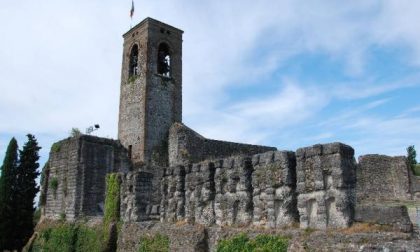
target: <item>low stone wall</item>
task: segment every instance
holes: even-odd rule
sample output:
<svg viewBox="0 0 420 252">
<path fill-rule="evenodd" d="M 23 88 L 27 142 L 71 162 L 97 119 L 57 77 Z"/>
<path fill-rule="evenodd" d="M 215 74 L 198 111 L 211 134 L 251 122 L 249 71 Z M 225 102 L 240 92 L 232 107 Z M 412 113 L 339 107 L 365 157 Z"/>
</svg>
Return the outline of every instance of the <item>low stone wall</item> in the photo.
<svg viewBox="0 0 420 252">
<path fill-rule="evenodd" d="M 181 123 L 174 123 L 169 131 L 169 166 L 186 165 L 193 163 L 197 163 L 206 160 L 224 158 L 237 155 L 252 155 L 260 153 L 277 150 L 273 147 L 246 144 L 215 140 L 205 138 L 183 124 Z"/>
<path fill-rule="evenodd" d="M 309 147 L 298 149 L 296 153 L 297 167 L 296 166 L 297 178 L 298 208 L 300 216 L 300 225 L 302 229 L 308 227 L 322 229 L 329 227 L 339 228 L 347 227 L 351 224 L 354 212 L 356 175 L 356 163 L 354 159 L 354 150 L 349 146 L 339 143 L 331 143 L 333 144 L 316 145 Z"/>
<path fill-rule="evenodd" d="M 371 223 L 376 224 L 389 225 L 398 231 L 407 232 L 411 232 L 413 229 L 413 225 L 408 214 L 407 207 L 402 205 L 398 206 L 389 206 L 374 204 L 365 204 L 363 205 L 357 205 L 355 212 L 355 221 L 360 222 Z"/>
<path fill-rule="evenodd" d="M 44 208 L 44 214 L 47 218 L 56 219 L 65 217 L 70 220 L 77 218 L 79 216 L 102 216 L 105 193 L 105 177 L 107 173 L 114 172 L 128 172 L 131 168 L 131 164 L 126 151 L 122 145 L 116 140 L 108 139 L 85 135 L 66 139 L 54 144 L 50 153 L 49 166 L 46 178 L 45 188 L 42 189 L 46 194 L 46 200 Z"/>
<path fill-rule="evenodd" d="M 391 157 L 383 155 L 366 155 L 360 157 L 357 172 L 357 201 L 362 203 L 364 202 L 390 200 L 411 200 L 409 172 L 409 168 L 405 157 Z"/>
</svg>

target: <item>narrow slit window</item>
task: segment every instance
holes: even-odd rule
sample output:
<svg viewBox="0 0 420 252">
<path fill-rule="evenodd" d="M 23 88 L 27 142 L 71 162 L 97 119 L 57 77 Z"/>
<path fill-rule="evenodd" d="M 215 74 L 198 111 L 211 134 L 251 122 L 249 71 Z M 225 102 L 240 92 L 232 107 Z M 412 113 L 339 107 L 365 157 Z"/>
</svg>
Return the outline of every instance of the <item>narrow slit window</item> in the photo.
<svg viewBox="0 0 420 252">
<path fill-rule="evenodd" d="M 129 147 L 128 150 L 128 158 L 131 159 L 132 157 L 132 145 L 127 146 Z"/>
<path fill-rule="evenodd" d="M 136 43 L 132 48 L 130 54 L 129 71 L 129 77 L 130 77 L 134 75 L 138 75 L 139 73 L 139 64 L 138 59 L 139 53 L 138 46 Z"/>
<path fill-rule="evenodd" d="M 171 58 L 168 45 L 164 43 L 163 43 L 159 45 L 158 52 L 158 74 L 168 77 L 172 76 L 171 75 Z"/>
</svg>

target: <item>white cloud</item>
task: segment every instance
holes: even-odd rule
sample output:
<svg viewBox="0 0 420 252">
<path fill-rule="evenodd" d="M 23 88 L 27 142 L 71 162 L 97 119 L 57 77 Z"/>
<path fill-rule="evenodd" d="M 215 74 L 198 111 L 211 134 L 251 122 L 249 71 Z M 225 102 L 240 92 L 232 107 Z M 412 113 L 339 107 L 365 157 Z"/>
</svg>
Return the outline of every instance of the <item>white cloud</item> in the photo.
<svg viewBox="0 0 420 252">
<path fill-rule="evenodd" d="M 216 138 L 262 143 L 282 130 L 292 130 L 295 125 L 302 124 L 319 115 L 320 110 L 336 100 L 348 100 L 366 98 L 410 86 L 418 85 L 419 76 L 389 84 L 380 83 L 365 70 L 367 49 L 376 46 L 402 46 L 413 52 L 407 64 L 420 65 L 420 31 L 417 26 L 420 4 L 410 1 L 305 1 L 301 0 L 265 1 L 238 0 L 230 1 L 215 1 L 161 0 L 157 1 L 136 1 L 136 21 L 148 16 L 161 20 L 184 30 L 183 69 L 184 92 L 183 100 L 185 121 L 204 135 Z M 58 139 L 65 136 L 71 127 L 84 128 L 94 123 L 101 123 L 100 135 L 116 137 L 117 129 L 120 71 L 122 44 L 121 34 L 129 28 L 128 12 L 131 3 L 118 1 L 47 0 L 31 1 L 2 1 L 0 11 L 1 32 L 0 47 L 0 133 L 5 134 L 23 134 L 29 131 L 39 135 L 52 134 L 51 139 Z M 320 52 L 338 62 L 343 62 L 350 78 L 357 78 L 357 82 L 336 84 L 329 86 L 314 79 L 311 86 L 302 82 L 290 83 L 279 70 L 293 56 Z M 250 100 L 240 100 L 227 94 L 225 90 L 233 86 L 248 85 L 266 85 L 264 80 L 272 79 L 275 74 L 284 78 L 270 94 L 261 94 Z"/>
</svg>

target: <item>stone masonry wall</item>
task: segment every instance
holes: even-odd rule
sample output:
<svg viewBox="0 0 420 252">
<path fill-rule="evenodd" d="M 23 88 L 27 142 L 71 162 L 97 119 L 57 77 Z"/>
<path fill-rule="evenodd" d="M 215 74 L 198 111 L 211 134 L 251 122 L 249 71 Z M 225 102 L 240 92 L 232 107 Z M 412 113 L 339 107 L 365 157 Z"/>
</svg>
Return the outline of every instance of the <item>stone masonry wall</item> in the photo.
<svg viewBox="0 0 420 252">
<path fill-rule="evenodd" d="M 296 158 L 294 152 L 280 151 L 270 152 L 262 154 L 254 155 L 252 161 L 254 167 L 254 171 L 252 175 L 253 197 L 254 212 L 253 215 L 253 224 L 257 226 L 265 226 L 269 228 L 275 228 L 287 226 L 294 222 L 298 222 L 297 202 L 295 190 L 296 188 Z"/>
<path fill-rule="evenodd" d="M 65 139 L 57 143 L 50 153 L 48 181 L 45 208 L 44 213 L 47 218 L 57 219 L 64 216 L 70 220 L 74 219 L 80 216 L 101 216 L 103 213 L 103 208 L 105 193 L 105 177 L 107 173 L 114 172 L 127 172 L 131 168 L 131 164 L 127 156 L 127 152 L 118 141 L 91 136 L 83 135 L 82 136 Z"/>
<path fill-rule="evenodd" d="M 359 163 L 357 173 L 357 202 L 390 200 L 411 199 L 409 173 L 409 168 L 405 157 L 392 157 L 381 155 L 367 155 L 359 157 Z"/>
<path fill-rule="evenodd" d="M 346 227 L 350 225 L 354 214 L 354 204 L 356 177 L 356 163 L 354 159 L 354 150 L 349 146 L 339 143 L 331 143 L 333 144 L 316 145 L 309 147 L 298 149 L 296 153 L 297 167 L 296 165 L 297 179 L 298 207 L 300 216 L 300 224 L 301 228 L 305 228 L 309 227 L 313 228 L 324 229 L 328 227 Z"/>
<path fill-rule="evenodd" d="M 295 159 L 293 152 L 270 151 L 266 153 L 252 156 L 238 156 L 216 160 L 199 162 L 185 167 L 180 165 L 168 168 L 162 180 L 161 222 L 172 222 L 183 221 L 200 224 L 207 226 L 214 224 L 221 226 L 247 226 L 252 224 L 263 227 L 277 227 L 289 225 L 297 220 L 296 196 L 295 191 L 296 184 Z"/>
<path fill-rule="evenodd" d="M 216 159 L 239 155 L 252 155 L 269 151 L 274 151 L 277 149 L 273 147 L 237 143 L 207 139 L 200 135 L 196 132 L 181 123 L 174 123 L 171 127 L 169 133 L 169 166 L 182 165 L 186 165 L 192 163 L 197 163 L 206 160 L 214 160 Z"/>
</svg>

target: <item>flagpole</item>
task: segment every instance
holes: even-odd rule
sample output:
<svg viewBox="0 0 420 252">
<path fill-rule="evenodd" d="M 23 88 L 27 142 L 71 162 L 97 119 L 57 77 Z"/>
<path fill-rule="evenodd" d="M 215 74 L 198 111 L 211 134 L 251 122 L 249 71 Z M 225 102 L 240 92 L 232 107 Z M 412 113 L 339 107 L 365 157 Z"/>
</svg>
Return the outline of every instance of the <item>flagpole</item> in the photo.
<svg viewBox="0 0 420 252">
<path fill-rule="evenodd" d="M 132 3 L 130 13 L 130 30 L 132 27 L 132 23 L 134 12 L 134 0 L 132 0 Z"/>
</svg>

